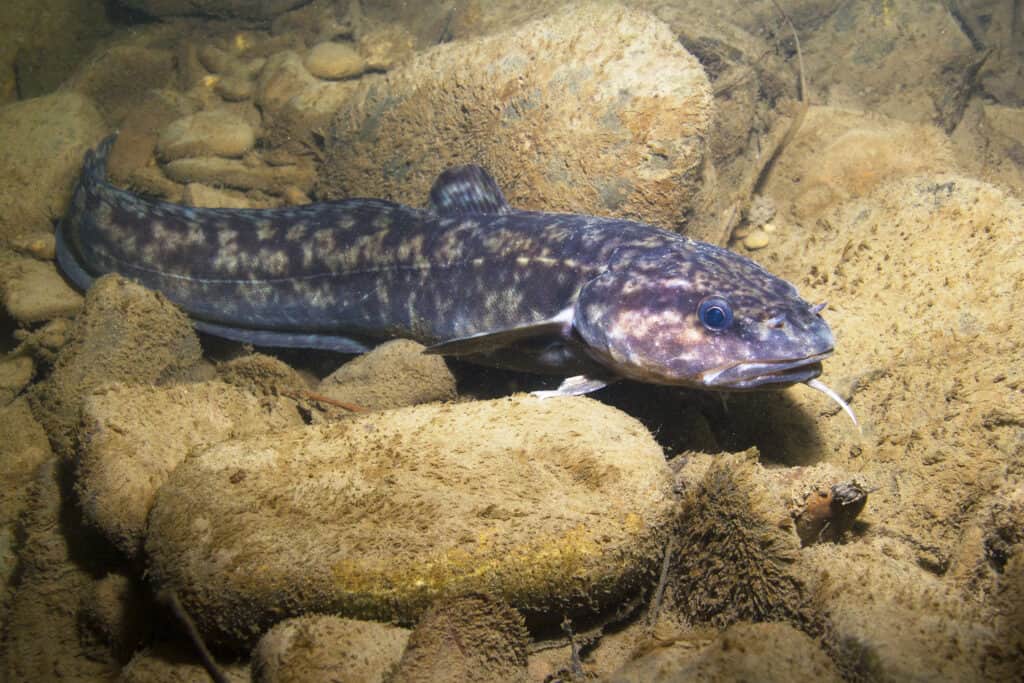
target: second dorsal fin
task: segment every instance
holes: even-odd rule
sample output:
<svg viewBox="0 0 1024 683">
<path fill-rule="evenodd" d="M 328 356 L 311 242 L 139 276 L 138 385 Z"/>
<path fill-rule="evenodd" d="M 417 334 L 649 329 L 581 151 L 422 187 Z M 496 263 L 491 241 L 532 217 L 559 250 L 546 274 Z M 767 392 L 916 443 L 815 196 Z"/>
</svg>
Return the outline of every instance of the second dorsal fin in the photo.
<svg viewBox="0 0 1024 683">
<path fill-rule="evenodd" d="M 478 165 L 464 165 L 450 168 L 441 173 L 435 181 L 430 192 L 430 210 L 439 215 L 486 214 L 507 214 L 511 210 L 495 180 L 488 171 Z"/>
</svg>

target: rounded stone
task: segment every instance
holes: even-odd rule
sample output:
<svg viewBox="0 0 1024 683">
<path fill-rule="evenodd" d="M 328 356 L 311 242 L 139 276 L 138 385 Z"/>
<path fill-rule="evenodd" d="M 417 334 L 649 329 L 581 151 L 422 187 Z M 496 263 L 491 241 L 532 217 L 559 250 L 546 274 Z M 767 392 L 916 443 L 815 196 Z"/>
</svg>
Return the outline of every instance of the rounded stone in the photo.
<svg viewBox="0 0 1024 683">
<path fill-rule="evenodd" d="M 211 110 L 183 117 L 174 121 L 163 130 L 158 141 L 157 150 L 160 157 L 166 161 L 195 157 L 239 157 L 251 150 L 255 142 L 255 134 L 251 126 L 242 118 L 232 113 L 222 110 Z"/>
<path fill-rule="evenodd" d="M 425 354 L 423 345 L 411 340 L 399 339 L 384 343 L 369 352 L 350 361 L 321 381 L 317 392 L 335 400 L 374 410 L 413 405 L 435 401 L 454 400 L 457 396 L 455 379 L 441 356 Z"/>
<path fill-rule="evenodd" d="M 247 648 L 273 624 L 287 617 L 313 613 L 331 613 L 353 618 L 412 623 L 434 602 L 468 594 L 493 595 L 538 621 L 560 620 L 565 612 L 596 611 L 627 598 L 655 572 L 675 508 L 671 477 L 660 447 L 640 423 L 616 409 L 586 398 L 547 399 L 518 396 L 494 401 L 425 405 L 367 414 L 326 425 L 316 425 L 222 443 L 197 453 L 179 465 L 161 488 L 150 516 L 146 547 L 155 584 L 174 589 L 206 638 Z"/>
<path fill-rule="evenodd" d="M 366 62 L 357 50 L 350 43 L 334 42 L 329 41 L 317 44 L 305 58 L 305 66 L 312 75 L 322 79 L 335 80 L 354 77 L 363 73 L 366 69 Z"/>
<path fill-rule="evenodd" d="M 757 250 L 765 247 L 769 245 L 771 241 L 771 237 L 767 231 L 761 228 L 757 228 L 751 232 L 743 239 L 743 246 L 749 250 Z"/>
<path fill-rule="evenodd" d="M 281 681 L 311 681 L 318 680 L 363 681 L 370 683 L 384 683 L 400 659 L 410 636 L 410 630 L 382 623 L 346 619 L 331 615 L 310 615 L 283 621 L 273 627 L 260 640 L 253 652 L 252 669 L 254 683 L 277 683 Z"/>
</svg>

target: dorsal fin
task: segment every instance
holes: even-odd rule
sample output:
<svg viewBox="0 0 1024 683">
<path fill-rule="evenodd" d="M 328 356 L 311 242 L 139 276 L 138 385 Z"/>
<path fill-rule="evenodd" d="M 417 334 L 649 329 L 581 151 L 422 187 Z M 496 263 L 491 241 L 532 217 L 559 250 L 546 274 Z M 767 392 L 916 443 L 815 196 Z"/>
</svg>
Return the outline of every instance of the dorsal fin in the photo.
<svg viewBox="0 0 1024 683">
<path fill-rule="evenodd" d="M 454 215 L 478 213 L 499 214 L 509 213 L 511 209 L 494 179 L 486 169 L 476 165 L 464 165 L 450 168 L 441 173 L 435 181 L 430 192 L 430 210 L 439 215 Z"/>
</svg>

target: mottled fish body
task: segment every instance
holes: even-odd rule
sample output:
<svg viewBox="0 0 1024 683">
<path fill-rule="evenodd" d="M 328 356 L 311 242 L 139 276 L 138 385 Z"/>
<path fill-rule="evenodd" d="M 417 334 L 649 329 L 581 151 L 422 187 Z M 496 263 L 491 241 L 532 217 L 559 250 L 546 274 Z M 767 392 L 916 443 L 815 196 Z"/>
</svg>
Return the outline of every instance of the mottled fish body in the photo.
<svg viewBox="0 0 1024 683">
<path fill-rule="evenodd" d="M 620 376 L 655 383 L 734 390 L 774 387 L 813 380 L 833 348 L 833 337 L 818 308 L 800 299 L 794 287 L 738 254 L 636 222 L 582 215 L 519 211 L 508 206 L 493 179 L 479 166 L 458 167 L 439 176 L 425 210 L 374 199 L 352 199 L 270 210 L 205 209 L 149 200 L 115 187 L 105 179 L 105 159 L 113 140 L 109 139 L 88 155 L 68 213 L 58 230 L 58 261 L 65 274 L 83 290 L 102 273 L 117 272 L 165 295 L 193 317 L 199 330 L 260 345 L 322 348 L 357 354 L 384 340 L 399 337 L 421 341 L 434 352 L 539 372 L 580 375 L 565 382 L 560 393 L 584 393 Z"/>
</svg>

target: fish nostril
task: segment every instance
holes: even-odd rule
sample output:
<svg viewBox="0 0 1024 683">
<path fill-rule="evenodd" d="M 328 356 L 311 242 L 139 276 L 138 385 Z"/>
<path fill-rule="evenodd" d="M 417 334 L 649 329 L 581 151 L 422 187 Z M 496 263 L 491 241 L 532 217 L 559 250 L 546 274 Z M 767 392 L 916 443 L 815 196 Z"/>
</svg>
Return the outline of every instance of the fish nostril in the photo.
<svg viewBox="0 0 1024 683">
<path fill-rule="evenodd" d="M 781 329 L 785 327 L 786 321 L 786 315 L 783 313 L 772 317 L 766 320 L 765 324 L 769 327 L 775 329 Z"/>
</svg>

